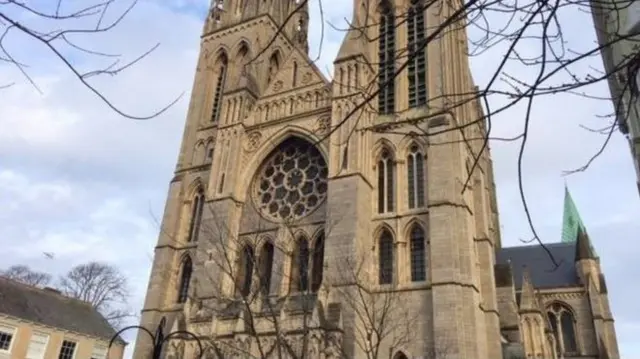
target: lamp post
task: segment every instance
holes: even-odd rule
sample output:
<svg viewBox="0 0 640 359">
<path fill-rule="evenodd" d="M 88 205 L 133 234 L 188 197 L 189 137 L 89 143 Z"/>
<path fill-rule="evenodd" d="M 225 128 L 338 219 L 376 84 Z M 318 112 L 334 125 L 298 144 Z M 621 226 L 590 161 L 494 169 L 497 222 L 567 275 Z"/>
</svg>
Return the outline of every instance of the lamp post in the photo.
<svg viewBox="0 0 640 359">
<path fill-rule="evenodd" d="M 172 332 L 166 335 L 164 333 L 164 328 L 166 324 L 166 318 L 162 317 L 154 334 L 148 329 L 138 325 L 125 327 L 116 333 L 112 338 L 109 343 L 108 349 L 110 349 L 114 341 L 124 332 L 131 329 L 138 329 L 149 334 L 153 341 L 151 359 L 161 359 L 162 348 L 166 341 L 180 335 L 184 335 L 192 337 L 198 345 L 199 353 L 195 358 L 200 359 L 203 355 L 203 348 L 201 342 L 196 335 L 188 331 L 178 331 Z"/>
</svg>

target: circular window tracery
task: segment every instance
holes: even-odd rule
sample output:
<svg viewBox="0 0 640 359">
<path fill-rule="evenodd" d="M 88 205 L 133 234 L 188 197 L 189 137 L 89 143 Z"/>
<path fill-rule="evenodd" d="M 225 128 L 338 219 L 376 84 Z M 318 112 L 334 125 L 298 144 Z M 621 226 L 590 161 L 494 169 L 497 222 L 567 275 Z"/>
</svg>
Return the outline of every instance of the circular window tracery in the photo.
<svg viewBox="0 0 640 359">
<path fill-rule="evenodd" d="M 318 149 L 302 139 L 296 138 L 290 138 L 284 142 L 269 155 L 260 169 L 254 182 L 254 201 L 259 211 L 268 218 L 278 221 L 299 219 L 309 214 L 319 206 L 326 197 L 328 187 L 327 183 L 328 169 L 325 161 Z"/>
</svg>

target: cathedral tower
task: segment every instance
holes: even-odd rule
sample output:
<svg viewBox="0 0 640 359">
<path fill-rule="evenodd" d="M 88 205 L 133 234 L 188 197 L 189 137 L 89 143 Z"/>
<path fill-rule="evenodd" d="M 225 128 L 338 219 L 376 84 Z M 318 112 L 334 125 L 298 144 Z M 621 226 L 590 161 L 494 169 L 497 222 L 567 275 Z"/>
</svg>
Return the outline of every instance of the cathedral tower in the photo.
<svg viewBox="0 0 640 359">
<path fill-rule="evenodd" d="M 490 151 L 479 141 L 468 141 L 486 135 L 480 104 L 468 97 L 475 92 L 466 56 L 466 34 L 458 22 L 446 27 L 439 25 L 461 11 L 450 3 L 419 0 L 354 1 L 354 17 L 334 63 L 333 81 L 328 81 L 307 55 L 308 4 L 293 0 L 217 0 L 205 21 L 197 69 L 175 176 L 171 182 L 140 325 L 153 329 L 164 316 L 171 330 L 188 330 L 206 339 L 203 343 L 211 355 L 250 352 L 259 357 L 276 357 L 275 350 L 312 353 L 312 357 L 371 358 L 374 351 L 380 357 L 501 358 L 500 329 L 494 274 L 495 253 L 500 244 Z M 198 350 L 193 340 L 176 338 L 165 348 L 166 354 L 190 357 Z M 150 340 L 142 333 L 136 343 L 135 359 L 149 354 Z"/>
</svg>

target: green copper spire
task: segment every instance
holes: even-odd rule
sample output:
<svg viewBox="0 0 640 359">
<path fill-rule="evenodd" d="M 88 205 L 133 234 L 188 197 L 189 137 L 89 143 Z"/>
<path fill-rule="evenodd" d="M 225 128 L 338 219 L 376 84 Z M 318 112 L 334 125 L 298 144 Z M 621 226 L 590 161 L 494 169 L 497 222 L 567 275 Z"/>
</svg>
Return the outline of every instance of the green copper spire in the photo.
<svg viewBox="0 0 640 359">
<path fill-rule="evenodd" d="M 562 243 L 575 243 L 577 240 L 579 235 L 581 234 L 588 238 L 587 231 L 585 226 L 581 219 L 576 206 L 571 196 L 566 183 L 565 184 L 564 209 L 563 217 L 562 234 Z M 589 243 L 591 250 L 596 257 L 597 255 L 592 243 Z"/>
<path fill-rule="evenodd" d="M 575 242 L 578 236 L 579 228 L 586 232 L 586 229 L 582 221 L 568 189 L 568 188 L 565 182 L 564 210 L 563 216 L 562 235 L 562 243 Z"/>
</svg>

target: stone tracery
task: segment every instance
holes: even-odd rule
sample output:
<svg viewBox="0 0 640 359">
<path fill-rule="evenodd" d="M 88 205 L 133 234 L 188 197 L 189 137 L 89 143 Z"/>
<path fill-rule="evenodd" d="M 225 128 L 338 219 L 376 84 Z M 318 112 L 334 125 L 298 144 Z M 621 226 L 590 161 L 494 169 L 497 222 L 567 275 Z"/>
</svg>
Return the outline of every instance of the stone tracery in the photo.
<svg viewBox="0 0 640 359">
<path fill-rule="evenodd" d="M 254 202 L 261 213 L 267 217 L 276 221 L 297 219 L 308 215 L 321 204 L 326 197 L 327 191 L 327 181 L 328 169 L 325 161 L 318 149 L 302 139 L 292 137 L 281 144 L 269 155 L 260 169 L 254 183 Z"/>
</svg>

